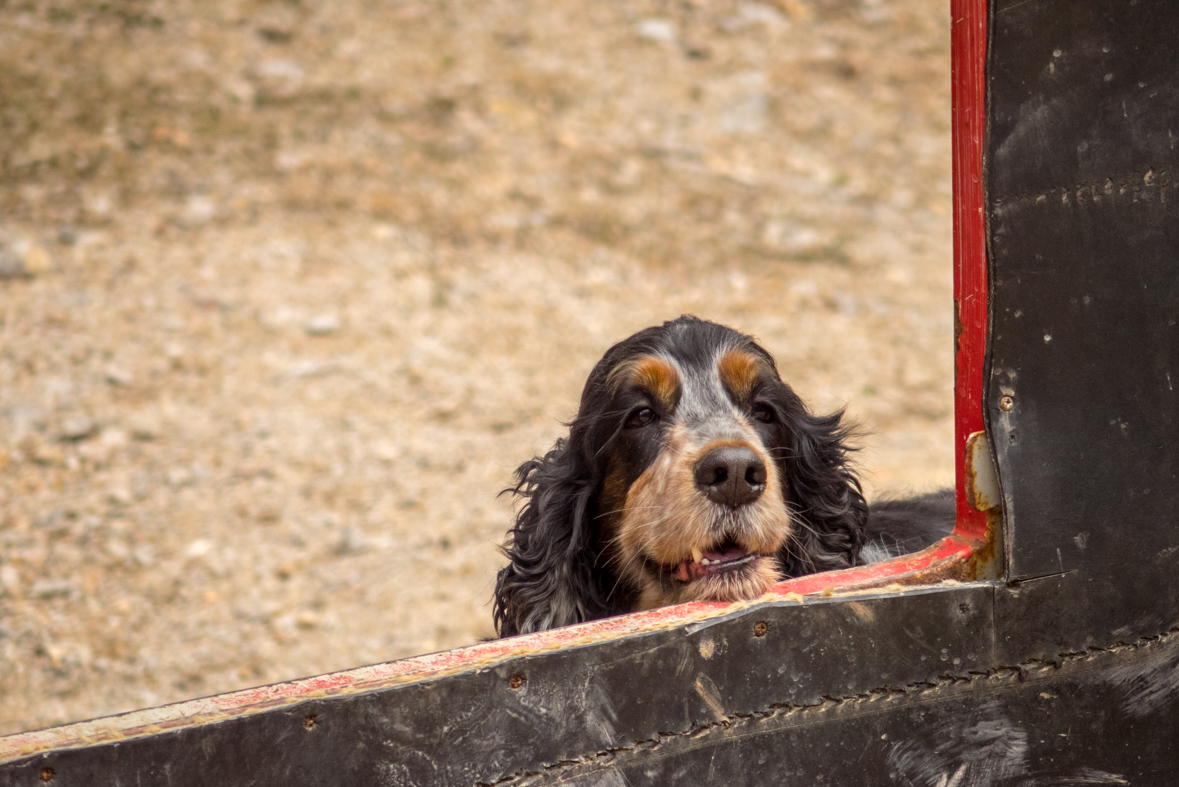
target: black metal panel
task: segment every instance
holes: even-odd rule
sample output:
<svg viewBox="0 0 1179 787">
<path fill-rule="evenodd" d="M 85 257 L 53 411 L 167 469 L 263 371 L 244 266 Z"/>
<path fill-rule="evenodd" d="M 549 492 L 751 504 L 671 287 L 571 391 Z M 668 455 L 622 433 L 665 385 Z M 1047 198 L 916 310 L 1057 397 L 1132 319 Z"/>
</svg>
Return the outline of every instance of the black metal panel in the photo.
<svg viewBox="0 0 1179 787">
<path fill-rule="evenodd" d="M 1009 200 L 1088 185 L 1104 186 L 1106 180 L 1142 174 L 1152 166 L 1156 171 L 1173 159 L 1179 140 L 1179 82 L 1176 75 L 1175 46 L 1179 30 L 1175 4 L 1169 0 L 996 0 L 992 6 L 988 72 L 988 149 L 987 186 L 991 199 Z"/>
<path fill-rule="evenodd" d="M 492 783 L 515 774 L 543 771 L 587 753 L 630 747 L 666 734 L 683 735 L 740 716 L 822 703 L 825 697 L 848 698 L 983 672 L 992 664 L 992 585 L 981 583 L 815 603 L 770 605 L 674 629 L 508 660 L 491 668 L 355 696 L 312 701 L 296 706 L 119 743 L 36 756 L 0 767 L 0 785 L 34 785 L 45 767 L 54 769 L 53 787 L 102 783 L 181 785 L 463 784 Z"/>
<path fill-rule="evenodd" d="M 1066 785 L 1134 785 L 1138 787 L 1172 787 L 1175 783 L 1175 749 L 1179 734 L 1179 637 L 1166 642 L 1073 658 L 1058 666 L 1003 671 L 963 681 L 948 681 L 902 693 L 875 696 L 718 724 L 693 736 L 673 736 L 630 750 L 590 758 L 559 773 L 546 772 L 520 782 L 603 787 L 692 784 L 743 785 L 939 785 L 985 785 L 989 787 L 1062 787 Z"/>
<path fill-rule="evenodd" d="M 1000 595 L 996 613 L 1003 659 L 1042 657 L 1159 633 L 1179 621 L 1179 533 L 1173 512 L 1179 496 L 1179 327 L 1179 195 L 1174 186 L 1179 164 L 1179 5 L 1171 0 L 999 0 L 993 9 L 989 61 L 989 133 L 986 168 L 990 231 L 992 328 L 988 415 L 1006 502 L 1009 578 L 1015 581 L 1046 577 Z"/>
</svg>

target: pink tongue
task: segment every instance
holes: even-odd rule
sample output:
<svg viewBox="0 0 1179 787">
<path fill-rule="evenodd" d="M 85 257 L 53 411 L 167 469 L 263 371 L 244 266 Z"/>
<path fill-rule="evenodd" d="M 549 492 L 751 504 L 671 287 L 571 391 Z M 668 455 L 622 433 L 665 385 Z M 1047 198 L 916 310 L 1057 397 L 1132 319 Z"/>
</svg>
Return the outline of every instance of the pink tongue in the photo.
<svg viewBox="0 0 1179 787">
<path fill-rule="evenodd" d="M 748 551 L 735 547 L 723 552 L 713 551 L 703 551 L 703 557 L 713 561 L 726 561 L 739 559 L 748 555 Z"/>
</svg>

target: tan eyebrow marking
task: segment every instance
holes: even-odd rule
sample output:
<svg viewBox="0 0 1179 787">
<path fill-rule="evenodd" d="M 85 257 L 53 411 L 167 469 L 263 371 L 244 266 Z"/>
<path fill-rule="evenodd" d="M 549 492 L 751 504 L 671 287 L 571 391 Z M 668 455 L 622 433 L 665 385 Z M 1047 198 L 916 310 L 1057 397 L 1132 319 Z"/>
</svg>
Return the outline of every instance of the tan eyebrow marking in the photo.
<svg viewBox="0 0 1179 787">
<path fill-rule="evenodd" d="M 647 390 L 655 398 L 658 405 L 666 411 L 671 411 L 679 400 L 680 382 L 678 371 L 667 361 L 656 356 L 643 356 L 618 366 L 609 376 L 611 387 L 615 389 L 625 383 Z"/>
<path fill-rule="evenodd" d="M 765 369 L 765 364 L 761 358 L 744 350 L 730 348 L 717 361 L 718 374 L 723 385 L 737 401 L 747 401 L 751 396 L 759 378 Z"/>
</svg>

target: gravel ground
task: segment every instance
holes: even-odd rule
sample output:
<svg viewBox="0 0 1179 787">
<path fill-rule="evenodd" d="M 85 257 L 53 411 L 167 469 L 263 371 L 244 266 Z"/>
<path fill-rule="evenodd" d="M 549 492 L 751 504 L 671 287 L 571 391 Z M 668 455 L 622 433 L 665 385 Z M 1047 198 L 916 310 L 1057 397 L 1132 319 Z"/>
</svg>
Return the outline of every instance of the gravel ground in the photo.
<svg viewBox="0 0 1179 787">
<path fill-rule="evenodd" d="M 690 311 L 757 335 L 778 358 L 784 375 L 817 410 L 846 406 L 870 431 L 860 458 L 868 489 L 925 489 L 953 482 L 948 5 L 942 0 L 782 0 L 776 4 L 713 2 L 242 0 L 89 2 L 8 0 L 0 14 L 0 734 L 468 644 L 491 634 L 489 597 L 512 504 L 498 495 L 518 463 L 549 446 L 572 415 L 585 374 L 609 344 L 640 328 Z"/>
</svg>

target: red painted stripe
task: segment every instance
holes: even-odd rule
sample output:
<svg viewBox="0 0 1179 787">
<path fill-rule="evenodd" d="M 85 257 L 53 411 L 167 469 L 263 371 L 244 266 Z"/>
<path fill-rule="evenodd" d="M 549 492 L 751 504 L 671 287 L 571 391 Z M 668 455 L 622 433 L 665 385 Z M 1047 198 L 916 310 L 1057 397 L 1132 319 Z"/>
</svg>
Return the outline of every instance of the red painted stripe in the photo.
<svg viewBox="0 0 1179 787">
<path fill-rule="evenodd" d="M 988 282 L 983 194 L 983 142 L 985 131 L 985 74 L 987 19 L 987 0 L 951 0 L 952 30 L 952 93 L 954 276 L 956 318 L 955 441 L 958 525 L 956 532 L 966 537 L 982 538 L 986 530 L 986 515 L 972 510 L 966 501 L 965 454 L 966 441 L 970 434 L 983 430 L 983 380 L 987 335 Z"/>
</svg>

